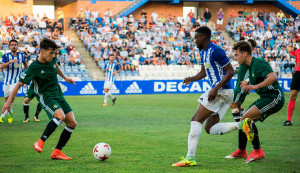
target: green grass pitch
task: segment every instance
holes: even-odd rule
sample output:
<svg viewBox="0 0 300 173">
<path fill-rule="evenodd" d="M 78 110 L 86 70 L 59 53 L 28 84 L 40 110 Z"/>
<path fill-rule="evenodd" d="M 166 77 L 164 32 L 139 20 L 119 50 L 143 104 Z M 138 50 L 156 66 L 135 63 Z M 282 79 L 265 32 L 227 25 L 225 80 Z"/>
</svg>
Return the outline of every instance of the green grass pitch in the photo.
<svg viewBox="0 0 300 173">
<path fill-rule="evenodd" d="M 83 96 L 65 97 L 74 111 L 78 124 L 69 142 L 62 151 L 74 159 L 70 161 L 63 161 L 51 160 L 50 156 L 57 143 L 64 126 L 60 125 L 46 142 L 43 153 L 39 154 L 33 149 L 33 145 L 40 136 L 48 123 L 48 119 L 44 111 L 40 114 L 40 123 L 33 122 L 33 115 L 35 111 L 37 100 L 32 101 L 30 108 L 30 123 L 23 123 L 23 98 L 17 98 L 14 104 L 14 123 L 8 124 L 6 118 L 4 123 L 0 125 L 0 172 L 121 172 L 158 172 L 162 173 L 169 172 L 225 172 L 298 172 L 300 168 L 300 116 L 299 99 L 297 100 L 293 120 L 293 126 L 283 128 L 282 124 L 286 116 L 289 93 L 285 93 L 286 103 L 282 110 L 266 119 L 264 123 L 257 122 L 262 149 L 264 150 L 266 157 L 263 161 L 245 164 L 244 159 L 230 160 L 223 158 L 237 149 L 237 131 L 219 136 L 208 135 L 203 129 L 196 155 L 197 167 L 174 168 L 170 165 L 178 161 L 180 156 L 185 156 L 187 151 L 187 139 L 190 127 L 190 121 L 198 105 L 197 100 L 200 94 L 178 94 L 156 95 L 125 95 L 119 96 L 115 106 L 111 106 L 111 99 L 108 107 L 102 107 L 103 96 Z M 95 159 L 92 152 L 94 145 L 100 142 L 106 142 L 112 147 L 112 156 L 104 162 Z M 258 98 L 256 94 L 252 94 L 247 97 L 243 107 L 247 107 Z M 229 110 L 221 122 L 232 122 L 233 118 Z M 248 153 L 252 152 L 252 147 L 249 142 L 247 147 Z"/>
</svg>

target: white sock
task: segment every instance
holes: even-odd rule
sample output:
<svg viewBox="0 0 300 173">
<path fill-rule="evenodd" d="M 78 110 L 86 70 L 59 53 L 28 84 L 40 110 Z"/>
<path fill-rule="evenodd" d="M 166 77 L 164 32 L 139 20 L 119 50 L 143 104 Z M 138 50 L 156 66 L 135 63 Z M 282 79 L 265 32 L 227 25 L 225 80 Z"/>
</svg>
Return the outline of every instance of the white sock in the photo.
<svg viewBox="0 0 300 173">
<path fill-rule="evenodd" d="M 104 103 L 105 104 L 107 104 L 108 99 L 109 95 L 109 93 L 105 92 Z"/>
<path fill-rule="evenodd" d="M 195 158 L 195 155 L 199 139 L 200 136 L 202 131 L 202 124 L 196 121 L 191 121 L 191 127 L 190 132 L 188 138 L 188 151 L 186 157 L 191 157 Z"/>
<path fill-rule="evenodd" d="M 218 123 L 214 125 L 210 128 L 209 134 L 214 135 L 220 135 L 228 133 L 234 130 L 240 129 L 239 128 L 239 122 L 234 122 L 230 123 Z"/>
<path fill-rule="evenodd" d="M 2 115 L 1 113 L 1 117 L 3 117 L 3 119 L 6 115 L 11 114 L 7 111 L 9 110 L 5 110 L 5 111 Z"/>
<path fill-rule="evenodd" d="M 112 92 L 109 92 L 109 96 L 110 98 L 115 99 L 115 97 L 110 93 Z"/>
</svg>

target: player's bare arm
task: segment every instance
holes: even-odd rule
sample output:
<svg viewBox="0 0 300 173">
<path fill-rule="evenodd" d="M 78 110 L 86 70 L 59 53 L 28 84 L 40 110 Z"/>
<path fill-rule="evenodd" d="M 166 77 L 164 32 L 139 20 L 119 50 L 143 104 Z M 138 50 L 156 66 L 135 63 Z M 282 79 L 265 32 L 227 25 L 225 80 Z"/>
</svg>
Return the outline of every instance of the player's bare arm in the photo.
<svg viewBox="0 0 300 173">
<path fill-rule="evenodd" d="M 11 64 L 14 63 L 18 62 L 18 60 L 16 59 L 12 59 L 14 60 L 10 60 L 10 61 L 6 63 L 2 63 L 0 67 L 0 69 L 4 69 Z"/>
<path fill-rule="evenodd" d="M 3 107 L 1 111 L 1 113 L 2 115 L 5 111 L 6 110 L 10 111 L 13 101 L 17 94 L 19 89 L 23 86 L 23 83 L 22 82 L 18 82 L 13 89 L 7 101 Z"/>
<path fill-rule="evenodd" d="M 121 72 L 121 70 L 115 72 L 113 72 L 113 75 L 115 75 Z"/>
<path fill-rule="evenodd" d="M 219 89 L 225 85 L 233 76 L 234 74 L 234 70 L 231 64 L 232 63 L 228 63 L 223 69 L 226 70 L 226 73 L 224 77 L 215 87 L 211 89 L 209 93 L 208 100 L 210 102 L 214 100 L 217 94 Z"/>
<path fill-rule="evenodd" d="M 255 90 L 266 87 L 272 84 L 277 81 L 277 77 L 275 73 L 273 72 L 272 72 L 268 74 L 266 79 L 262 82 L 256 85 L 248 85 L 243 88 L 245 90 L 243 91 L 250 92 L 251 90 Z"/>
<path fill-rule="evenodd" d="M 206 77 L 207 75 L 204 68 L 204 65 L 201 65 L 201 69 L 200 72 L 199 72 L 195 75 L 191 77 L 190 76 L 185 78 L 183 81 L 183 85 L 184 83 L 186 87 L 188 85 L 193 81 L 197 81 L 202 79 Z"/>
<path fill-rule="evenodd" d="M 65 81 L 69 83 L 73 83 L 73 85 L 76 85 L 74 80 L 71 78 L 66 77 L 63 73 L 58 65 L 56 63 L 57 71 L 58 75 L 62 77 Z"/>
</svg>

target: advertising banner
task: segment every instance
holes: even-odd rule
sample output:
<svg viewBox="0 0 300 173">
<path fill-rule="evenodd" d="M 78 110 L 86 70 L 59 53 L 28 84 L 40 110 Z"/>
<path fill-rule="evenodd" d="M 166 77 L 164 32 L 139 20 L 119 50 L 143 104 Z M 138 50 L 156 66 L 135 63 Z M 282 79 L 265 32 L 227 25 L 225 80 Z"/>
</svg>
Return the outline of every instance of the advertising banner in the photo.
<svg viewBox="0 0 300 173">
<path fill-rule="evenodd" d="M 209 80 L 202 80 L 195 82 L 190 83 L 188 86 L 184 86 L 181 80 L 150 80 L 148 81 L 115 81 L 114 84 L 110 90 L 113 94 L 117 95 L 136 94 L 170 94 L 177 93 L 175 94 L 192 93 L 203 93 L 210 89 Z M 65 96 L 93 95 L 103 95 L 103 91 L 104 81 L 77 81 L 75 85 L 64 82 L 60 82 L 60 85 Z M 279 79 L 279 83 L 281 86 L 284 92 L 289 92 L 290 90 L 291 79 Z M 19 91 L 17 96 L 22 96 L 26 93 L 28 88 L 22 87 Z M 235 86 L 236 80 L 233 79 L 230 81 L 232 86 Z M 4 94 L 1 90 L 0 95 L 2 98 Z M 3 89 L 3 82 L 0 82 L 0 87 L 1 85 Z"/>
</svg>

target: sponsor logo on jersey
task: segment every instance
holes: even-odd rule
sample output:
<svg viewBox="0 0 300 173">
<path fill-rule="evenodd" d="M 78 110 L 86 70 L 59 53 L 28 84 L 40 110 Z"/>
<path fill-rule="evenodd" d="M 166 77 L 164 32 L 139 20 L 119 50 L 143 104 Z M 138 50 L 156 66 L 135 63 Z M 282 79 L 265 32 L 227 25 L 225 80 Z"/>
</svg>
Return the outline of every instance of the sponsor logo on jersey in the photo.
<svg viewBox="0 0 300 173">
<path fill-rule="evenodd" d="M 46 72 L 43 70 L 42 69 L 41 74 L 44 74 Z"/>
<path fill-rule="evenodd" d="M 133 82 L 125 91 L 125 93 L 142 93 L 142 88 L 141 90 L 136 82 Z"/>
<path fill-rule="evenodd" d="M 91 82 L 89 82 L 80 90 L 80 94 L 97 94 L 97 91 L 93 86 Z"/>
</svg>

